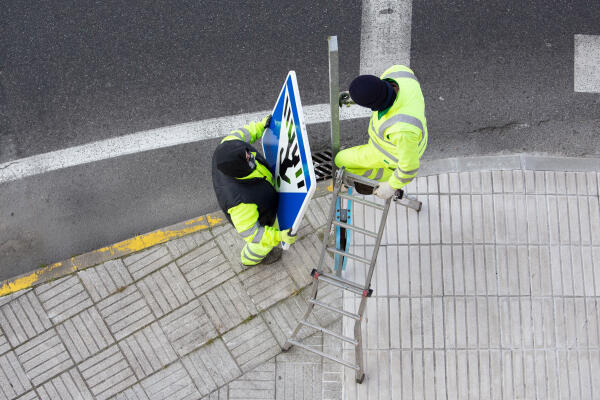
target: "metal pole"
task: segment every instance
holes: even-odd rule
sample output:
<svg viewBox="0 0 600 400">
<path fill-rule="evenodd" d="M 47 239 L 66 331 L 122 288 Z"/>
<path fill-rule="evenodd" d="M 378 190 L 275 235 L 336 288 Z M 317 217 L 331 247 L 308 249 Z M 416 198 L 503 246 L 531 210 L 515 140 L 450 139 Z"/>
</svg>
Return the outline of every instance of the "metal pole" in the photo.
<svg viewBox="0 0 600 400">
<path fill-rule="evenodd" d="M 330 120 L 331 134 L 332 156 L 332 177 L 336 177 L 336 166 L 334 162 L 336 156 L 340 149 L 340 131 L 339 108 L 339 68 L 338 49 L 337 36 L 331 36 L 328 38 L 329 60 L 329 76 L 330 98 L 331 122 Z"/>
</svg>

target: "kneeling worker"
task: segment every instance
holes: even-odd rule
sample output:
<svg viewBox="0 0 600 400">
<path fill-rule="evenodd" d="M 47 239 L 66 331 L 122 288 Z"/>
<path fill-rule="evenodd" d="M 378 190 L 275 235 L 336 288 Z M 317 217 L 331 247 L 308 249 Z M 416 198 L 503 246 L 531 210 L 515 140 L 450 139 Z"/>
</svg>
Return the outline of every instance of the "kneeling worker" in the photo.
<svg viewBox="0 0 600 400">
<path fill-rule="evenodd" d="M 401 189 L 415 178 L 419 169 L 419 161 L 427 145 L 427 131 L 424 99 L 419 82 L 411 69 L 401 65 L 396 65 L 389 68 L 378 78 L 372 75 L 360 75 L 351 82 L 349 89 L 350 96 L 356 104 L 370 108 L 373 112 L 370 119 L 368 130 L 370 141 L 366 144 L 339 151 L 334 161 L 338 167 L 344 166 L 348 172 L 382 182 L 375 190 L 375 195 L 383 199 L 389 199 L 397 189 Z M 356 190 L 363 194 L 371 194 L 371 187 L 355 183 Z"/>
<path fill-rule="evenodd" d="M 273 185 L 273 177 L 263 156 L 250 144 L 261 138 L 271 119 L 270 115 L 259 122 L 253 122 L 243 128 L 231 132 L 217 147 L 213 155 L 212 166 L 212 177 L 213 185 L 219 205 L 228 219 L 247 243 L 241 253 L 241 263 L 249 267 L 260 263 L 269 264 L 281 259 L 282 249 L 278 246 L 281 241 L 292 244 L 297 237 L 290 235 L 289 229 L 281 231 L 274 227 L 278 204 L 278 195 Z"/>
</svg>

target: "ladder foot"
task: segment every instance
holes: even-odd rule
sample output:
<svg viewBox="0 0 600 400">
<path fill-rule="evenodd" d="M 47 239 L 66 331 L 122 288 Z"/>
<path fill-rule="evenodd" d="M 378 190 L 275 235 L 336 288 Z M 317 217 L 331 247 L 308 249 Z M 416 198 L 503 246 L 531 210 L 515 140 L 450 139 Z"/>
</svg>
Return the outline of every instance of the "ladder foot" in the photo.
<svg viewBox="0 0 600 400">
<path fill-rule="evenodd" d="M 363 372 L 362 375 L 360 377 L 356 378 L 356 383 L 360 384 L 364 381 L 365 375 Z"/>
</svg>

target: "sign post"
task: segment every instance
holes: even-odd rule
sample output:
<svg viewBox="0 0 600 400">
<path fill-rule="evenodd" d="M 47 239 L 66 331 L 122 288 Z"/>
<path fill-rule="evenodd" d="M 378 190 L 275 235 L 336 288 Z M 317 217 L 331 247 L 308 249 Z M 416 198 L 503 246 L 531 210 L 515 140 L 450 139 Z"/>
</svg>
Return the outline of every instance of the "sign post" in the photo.
<svg viewBox="0 0 600 400">
<path fill-rule="evenodd" d="M 262 141 L 263 151 L 274 177 L 276 189 L 279 193 L 279 202 L 277 214 L 277 223 L 280 230 L 291 229 L 293 233 L 298 232 L 302 218 L 316 189 L 316 180 L 306 127 L 295 72 L 290 70 L 274 107 L 270 124 L 265 130 Z M 284 249 L 290 248 L 288 244 L 283 244 Z"/>
</svg>

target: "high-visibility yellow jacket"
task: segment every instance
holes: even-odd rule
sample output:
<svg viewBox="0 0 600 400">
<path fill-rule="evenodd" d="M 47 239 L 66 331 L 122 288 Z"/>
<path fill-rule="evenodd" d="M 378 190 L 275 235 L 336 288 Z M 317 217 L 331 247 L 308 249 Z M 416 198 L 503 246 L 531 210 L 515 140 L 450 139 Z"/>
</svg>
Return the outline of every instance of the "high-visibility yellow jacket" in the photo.
<svg viewBox="0 0 600 400">
<path fill-rule="evenodd" d="M 244 239 L 247 243 L 260 243 L 261 245 L 275 247 L 281 240 L 281 232 L 276 228 L 272 226 L 264 225 L 259 222 L 259 212 L 257 204 L 242 202 L 226 210 L 230 217 L 232 223 L 237 231 Z M 262 138 L 265 127 L 265 120 L 258 122 L 253 122 L 239 129 L 233 131 L 223 139 L 221 143 L 234 140 L 239 140 L 251 144 Z M 256 160 L 256 168 L 247 176 L 240 178 L 234 178 L 239 180 L 260 179 L 265 179 L 272 187 L 274 184 L 273 177 L 271 172 L 268 167 L 261 162 L 262 157 L 257 157 L 256 151 L 251 151 Z"/>
<path fill-rule="evenodd" d="M 419 169 L 419 160 L 427 146 L 427 130 L 424 99 L 419 82 L 411 69 L 402 65 L 394 65 L 386 70 L 380 78 L 397 84 L 399 89 L 395 100 L 392 106 L 386 110 L 373 112 L 370 121 L 368 130 L 371 144 L 381 152 L 390 169 L 396 168 L 388 181 L 391 187 L 398 189 L 403 187 L 415 178 Z"/>
</svg>

